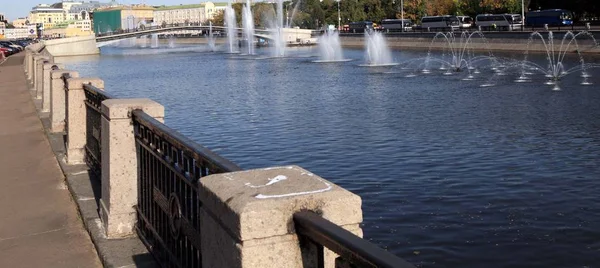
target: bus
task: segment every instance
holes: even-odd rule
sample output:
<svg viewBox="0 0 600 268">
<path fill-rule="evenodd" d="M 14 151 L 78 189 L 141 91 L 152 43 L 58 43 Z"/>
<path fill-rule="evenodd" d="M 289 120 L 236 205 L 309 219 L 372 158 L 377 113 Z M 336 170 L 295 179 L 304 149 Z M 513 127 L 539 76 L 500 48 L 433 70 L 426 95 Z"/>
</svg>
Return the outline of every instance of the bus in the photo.
<svg viewBox="0 0 600 268">
<path fill-rule="evenodd" d="M 488 30 L 492 29 L 505 30 L 511 31 L 516 29 L 520 29 L 523 25 L 521 15 L 517 14 L 480 14 L 476 16 L 475 22 L 476 26 L 481 27 L 482 30 Z"/>
<path fill-rule="evenodd" d="M 421 27 L 424 28 L 436 30 L 437 29 L 450 30 L 452 31 L 460 27 L 459 19 L 455 16 L 449 15 L 445 15 L 443 16 L 426 16 L 421 19 Z"/>
<path fill-rule="evenodd" d="M 457 16 L 458 21 L 459 19 L 459 24 L 460 28 L 468 28 L 472 27 L 473 23 L 473 19 L 469 16 Z"/>
<path fill-rule="evenodd" d="M 369 21 L 360 21 L 358 22 L 353 22 L 349 23 L 349 32 L 354 33 L 362 33 L 366 31 L 372 31 L 373 29 L 373 22 Z"/>
<path fill-rule="evenodd" d="M 407 31 L 411 29 L 413 25 L 412 21 L 409 19 L 403 19 L 405 20 L 399 19 L 383 19 L 380 24 L 382 30 L 388 32 L 392 32 L 396 31 L 397 32 L 402 31 L 402 27 L 404 27 L 404 31 Z"/>
<path fill-rule="evenodd" d="M 548 9 L 550 10 L 545 10 L 531 11 L 526 14 L 526 26 L 543 26 L 546 24 L 550 26 L 558 26 L 573 25 L 573 16 L 571 11 L 560 9 Z"/>
</svg>

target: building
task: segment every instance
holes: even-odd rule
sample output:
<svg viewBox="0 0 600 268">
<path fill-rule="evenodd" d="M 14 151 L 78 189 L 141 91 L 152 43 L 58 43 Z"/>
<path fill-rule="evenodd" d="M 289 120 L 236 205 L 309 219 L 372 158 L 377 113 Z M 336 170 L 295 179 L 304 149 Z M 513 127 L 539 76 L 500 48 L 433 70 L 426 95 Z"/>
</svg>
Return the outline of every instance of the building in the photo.
<svg viewBox="0 0 600 268">
<path fill-rule="evenodd" d="M 53 28 L 44 30 L 42 35 L 47 38 L 59 38 L 66 37 L 87 36 L 93 33 L 91 26 L 91 20 L 79 20 L 77 21 L 68 21 L 57 25 Z"/>
<path fill-rule="evenodd" d="M 3 32 L 4 38 L 9 39 L 18 39 L 31 38 L 35 38 L 37 33 L 35 29 L 35 26 L 27 26 L 29 27 L 21 28 L 16 28 L 4 29 Z"/>
<path fill-rule="evenodd" d="M 28 26 L 29 24 L 29 20 L 28 22 L 27 18 L 19 18 L 12 21 L 12 25 L 16 28 L 24 28 Z"/>
<path fill-rule="evenodd" d="M 44 4 L 40 4 L 32 9 L 29 14 L 29 24 L 35 24 L 39 23 L 42 24 L 44 28 L 50 28 L 54 27 L 58 23 L 60 23 L 66 20 L 66 16 L 64 10 L 61 8 L 56 8 L 49 5 Z"/>
<path fill-rule="evenodd" d="M 57 3 L 52 6 L 56 7 L 60 7 L 66 12 L 67 16 L 67 20 L 83 20 L 90 19 L 90 14 L 93 10 L 103 8 L 107 8 L 117 6 L 116 2 L 103 3 L 96 1 L 84 2 L 66 1 L 62 1 L 64 2 Z"/>
<path fill-rule="evenodd" d="M 153 22 L 154 14 L 154 8 L 146 5 L 122 6 L 98 9 L 93 11 L 93 30 L 100 33 L 105 32 L 136 28 L 141 24 L 149 24 Z"/>
<path fill-rule="evenodd" d="M 206 2 L 201 4 L 189 5 L 163 6 L 157 7 L 154 12 L 154 22 L 159 25 L 166 24 L 170 24 L 201 23 L 205 23 L 214 17 L 218 10 L 226 8 L 227 4 L 225 3 L 218 3 Z"/>
</svg>

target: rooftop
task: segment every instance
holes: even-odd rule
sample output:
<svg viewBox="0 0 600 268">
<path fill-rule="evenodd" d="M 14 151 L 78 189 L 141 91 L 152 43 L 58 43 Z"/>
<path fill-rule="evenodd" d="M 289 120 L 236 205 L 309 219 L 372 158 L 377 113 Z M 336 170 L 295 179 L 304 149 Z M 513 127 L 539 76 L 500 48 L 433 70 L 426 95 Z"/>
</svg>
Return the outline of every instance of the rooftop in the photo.
<svg viewBox="0 0 600 268">
<path fill-rule="evenodd" d="M 181 4 L 180 5 L 164 6 L 166 5 L 159 6 L 155 6 L 155 10 L 170 10 L 185 9 L 200 8 L 205 6 L 206 4 L 207 3 L 211 3 L 215 5 L 213 6 L 227 6 L 227 3 L 225 2 L 219 2 L 215 3 L 211 2 L 205 2 L 206 3 L 196 4 L 189 4 L 185 5 Z"/>
<path fill-rule="evenodd" d="M 187 5 L 182 5 L 164 6 L 159 6 L 155 7 L 155 10 L 168 10 L 185 9 L 200 8 L 204 6 L 204 4 L 189 4 Z"/>
</svg>

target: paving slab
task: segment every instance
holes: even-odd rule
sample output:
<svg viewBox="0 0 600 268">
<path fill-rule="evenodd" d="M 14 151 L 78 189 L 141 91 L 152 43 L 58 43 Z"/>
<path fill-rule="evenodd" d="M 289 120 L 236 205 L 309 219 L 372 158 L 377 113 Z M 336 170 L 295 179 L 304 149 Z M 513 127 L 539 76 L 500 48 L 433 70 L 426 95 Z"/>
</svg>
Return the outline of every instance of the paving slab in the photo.
<svg viewBox="0 0 600 268">
<path fill-rule="evenodd" d="M 1 150 L 0 155 L 0 267 L 102 267 L 101 263 L 89 235 L 84 228 L 76 207 L 65 184 L 65 178 L 52 151 L 31 97 L 22 66 L 24 54 L 10 56 L 0 67 L 0 146 Z"/>
</svg>

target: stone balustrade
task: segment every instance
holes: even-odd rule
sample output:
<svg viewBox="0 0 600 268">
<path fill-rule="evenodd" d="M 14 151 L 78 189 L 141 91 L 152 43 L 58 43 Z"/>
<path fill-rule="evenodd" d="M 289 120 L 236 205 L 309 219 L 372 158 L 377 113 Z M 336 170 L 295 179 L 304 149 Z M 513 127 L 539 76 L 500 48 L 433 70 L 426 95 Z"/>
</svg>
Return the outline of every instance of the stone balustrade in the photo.
<svg viewBox="0 0 600 268">
<path fill-rule="evenodd" d="M 286 166 L 215 174 L 190 182 L 197 190 L 197 198 L 201 205 L 196 216 L 202 234 L 196 242 L 200 247 L 201 267 L 314 267 L 306 262 L 307 244 L 301 242 L 295 231 L 293 215 L 301 211 L 312 211 L 358 236 L 363 236 L 359 225 L 362 221 L 361 198 L 354 194 L 298 166 Z M 90 116 L 86 110 L 86 98 L 85 85 L 91 85 L 101 91 L 105 88 L 102 79 L 80 77 L 76 71 L 65 70 L 63 65 L 54 63 L 52 56 L 38 52 L 41 47 L 27 47 L 24 69 L 33 87 L 34 97 L 42 99 L 42 110 L 49 113 L 51 133 L 65 133 L 66 161 L 69 165 L 85 163 L 87 135 L 99 136 L 101 150 L 101 198 L 98 208 L 106 237 L 116 239 L 136 235 L 134 228 L 137 220 L 138 193 L 157 189 L 142 189 L 139 180 L 140 163 L 132 115 L 133 110 L 141 110 L 158 121 L 158 127 L 163 127 L 165 113 L 163 105 L 148 99 L 108 99 L 101 102 L 101 128 L 97 130 L 86 128 Z M 168 202 L 158 198 L 159 205 L 169 210 L 168 221 L 170 230 L 176 229 L 178 236 L 187 234 L 190 223 L 185 223 L 180 217 L 189 212 L 181 211 L 180 204 L 191 200 L 174 200 L 173 195 L 164 197 Z M 337 254 L 325 249 L 324 259 L 325 267 L 334 267 Z M 166 162 L 180 161 L 184 166 L 187 160 L 163 158 L 158 160 Z M 156 152 L 165 153 L 159 144 L 151 144 Z"/>
</svg>

